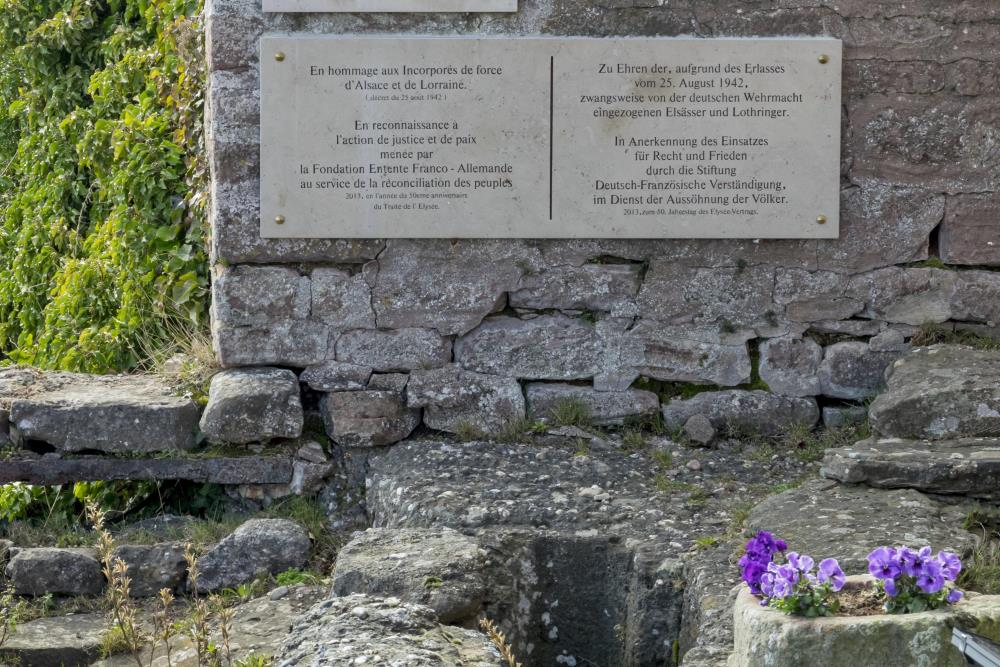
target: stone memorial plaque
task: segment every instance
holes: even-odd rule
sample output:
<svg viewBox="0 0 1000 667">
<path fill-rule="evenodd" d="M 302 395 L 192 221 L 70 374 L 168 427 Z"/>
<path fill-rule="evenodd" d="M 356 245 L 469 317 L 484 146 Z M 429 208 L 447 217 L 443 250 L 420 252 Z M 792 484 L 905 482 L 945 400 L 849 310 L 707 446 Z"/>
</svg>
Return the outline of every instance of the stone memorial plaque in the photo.
<svg viewBox="0 0 1000 667">
<path fill-rule="evenodd" d="M 268 238 L 607 238 L 835 238 L 839 228 L 841 42 L 833 39 L 793 39 L 387 38 L 317 36 L 261 39 L 261 235 Z"/>
<path fill-rule="evenodd" d="M 465 12 L 517 12 L 517 0 L 263 0 L 263 12 L 307 12 L 352 13 L 401 12 L 412 13 L 435 12 L 440 13 Z"/>
</svg>

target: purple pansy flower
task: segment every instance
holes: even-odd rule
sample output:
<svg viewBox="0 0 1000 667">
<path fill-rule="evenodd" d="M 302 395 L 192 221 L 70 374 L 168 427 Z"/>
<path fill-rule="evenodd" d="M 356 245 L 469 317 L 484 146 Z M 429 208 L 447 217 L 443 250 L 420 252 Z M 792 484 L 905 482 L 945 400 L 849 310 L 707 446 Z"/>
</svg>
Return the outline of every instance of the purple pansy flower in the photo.
<svg viewBox="0 0 1000 667">
<path fill-rule="evenodd" d="M 836 559 L 828 558 L 820 562 L 818 578 L 820 584 L 824 584 L 829 582 L 833 591 L 840 591 L 844 585 L 846 578 Z"/>
<path fill-rule="evenodd" d="M 876 579 L 887 580 L 895 579 L 901 573 L 901 567 L 898 559 L 893 550 L 887 547 L 879 547 L 868 555 L 869 571 Z"/>
<path fill-rule="evenodd" d="M 907 575 L 915 577 L 921 572 L 923 564 L 931 559 L 931 548 L 927 545 L 916 552 L 904 546 L 898 550 L 898 555 L 902 571 Z"/>
<path fill-rule="evenodd" d="M 892 598 L 896 597 L 898 591 L 894 579 L 885 579 L 883 582 L 884 589 L 888 597 Z"/>
<path fill-rule="evenodd" d="M 921 570 L 916 578 L 917 585 L 924 593 L 931 594 L 936 593 L 941 590 L 944 586 L 945 581 L 940 563 L 935 560 L 929 560 L 922 564 Z"/>
<path fill-rule="evenodd" d="M 961 561 L 957 555 L 951 552 L 940 551 L 937 555 L 937 559 L 941 566 L 942 572 L 946 579 L 950 581 L 955 581 L 962 568 Z"/>
<path fill-rule="evenodd" d="M 949 592 L 947 598 L 947 602 L 950 604 L 954 604 L 958 602 L 962 599 L 963 595 L 962 591 L 953 588 Z"/>
</svg>

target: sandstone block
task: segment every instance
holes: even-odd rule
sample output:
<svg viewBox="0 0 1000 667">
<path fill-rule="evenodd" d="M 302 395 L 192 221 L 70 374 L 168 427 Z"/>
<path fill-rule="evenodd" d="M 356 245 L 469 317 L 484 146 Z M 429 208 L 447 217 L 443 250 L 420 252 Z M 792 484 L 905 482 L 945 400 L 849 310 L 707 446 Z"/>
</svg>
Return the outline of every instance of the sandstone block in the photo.
<svg viewBox="0 0 1000 667">
<path fill-rule="evenodd" d="M 843 399 L 860 400 L 874 396 L 884 385 L 883 376 L 886 368 L 903 354 L 899 350 L 880 351 L 872 350 L 867 343 L 856 341 L 844 341 L 825 348 L 823 360 L 819 367 L 818 374 L 822 395 Z"/>
<path fill-rule="evenodd" d="M 332 268 L 321 267 L 313 270 L 311 277 L 312 318 L 329 326 L 335 330 L 360 329 L 369 329 L 375 327 L 375 318 L 371 303 L 371 290 L 363 275 L 359 273 L 352 276 L 347 272 Z"/>
<path fill-rule="evenodd" d="M 308 560 L 311 544 L 307 532 L 295 522 L 285 519 L 250 519 L 198 559 L 199 573 L 197 584 L 199 592 L 212 592 L 231 587 L 250 581 L 262 574 L 277 574 L 290 568 L 302 568 Z"/>
<path fill-rule="evenodd" d="M 556 383 L 529 383 L 526 388 L 527 399 L 529 411 L 535 418 L 548 419 L 561 403 L 570 402 L 578 403 L 585 409 L 593 423 L 600 425 L 622 425 L 627 418 L 640 418 L 655 414 L 659 407 L 659 398 L 652 392 L 636 389 L 630 389 L 623 391 L 598 391 L 590 387 Z"/>
<path fill-rule="evenodd" d="M 701 414 L 708 418 L 714 428 L 724 433 L 730 432 L 735 434 L 748 433 L 767 436 L 779 434 L 796 425 L 814 426 L 819 419 L 819 410 L 814 399 L 782 396 L 764 391 L 728 390 L 717 392 L 704 392 L 685 400 L 673 400 L 662 408 L 665 426 L 670 430 L 680 430 L 693 415 Z"/>
<path fill-rule="evenodd" d="M 785 337 L 765 340 L 760 346 L 760 377 L 773 392 L 789 396 L 815 396 L 821 392 L 820 382 L 818 372 L 823 355 L 822 347 L 812 339 Z"/>
<path fill-rule="evenodd" d="M 441 366 L 451 361 L 452 346 L 450 341 L 432 330 L 415 328 L 405 328 L 390 330 L 357 330 L 345 332 L 336 342 L 336 360 L 369 367 L 381 372 L 404 371 Z"/>
<path fill-rule="evenodd" d="M 211 381 L 208 404 L 201 418 L 201 428 L 210 442 L 239 444 L 267 441 L 276 438 L 295 438 L 302 434 L 303 416 L 298 378 L 291 370 L 273 368 L 227 369 L 215 375 Z"/>
<path fill-rule="evenodd" d="M 459 365 L 454 364 L 438 369 L 412 372 L 406 388 L 407 406 L 424 408 L 423 422 L 431 428 L 454 433 L 465 427 L 471 427 L 483 433 L 496 433 L 512 422 L 525 417 L 525 399 L 520 384 L 513 378 L 488 375 L 462 369 Z"/>
<path fill-rule="evenodd" d="M 37 597 L 50 593 L 56 595 L 99 595 L 104 588 L 105 582 L 100 565 L 93 552 L 85 549 L 63 549 L 43 547 L 43 548 L 19 548 L 6 565 L 6 575 L 17 594 Z"/>
<path fill-rule="evenodd" d="M 348 447 L 375 447 L 389 445 L 406 438 L 420 423 L 420 409 L 407 408 L 399 391 L 351 391 L 328 393 L 320 402 L 327 434 L 338 444 Z"/>
</svg>

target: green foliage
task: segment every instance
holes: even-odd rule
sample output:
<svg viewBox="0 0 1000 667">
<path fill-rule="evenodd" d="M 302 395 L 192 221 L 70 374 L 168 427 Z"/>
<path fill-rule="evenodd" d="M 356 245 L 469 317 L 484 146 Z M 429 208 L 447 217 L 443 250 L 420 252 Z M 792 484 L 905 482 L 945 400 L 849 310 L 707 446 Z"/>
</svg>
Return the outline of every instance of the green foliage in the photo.
<svg viewBox="0 0 1000 667">
<path fill-rule="evenodd" d="M 575 426 L 581 428 L 590 428 L 593 424 L 592 418 L 588 407 L 581 399 L 570 397 L 560 399 L 555 403 L 547 416 L 554 426 Z"/>
<path fill-rule="evenodd" d="M 201 159 L 204 74 L 199 0 L 0 0 L 0 348 L 12 361 L 46 367 L 95 372 L 136 367 L 154 350 L 177 338 L 177 330 L 197 330 L 206 319 L 207 263 L 204 248 L 205 171 Z"/>
<path fill-rule="evenodd" d="M 1000 350 L 1000 339 L 995 338 L 969 331 L 956 330 L 945 325 L 925 325 L 911 338 L 911 344 L 915 346 L 928 346 L 936 344 L 955 344 L 966 345 L 980 350 L 993 351 Z"/>
<path fill-rule="evenodd" d="M 232 663 L 234 667 L 271 667 L 275 660 L 271 657 L 255 653 L 253 653 L 243 658 L 237 660 Z"/>
<path fill-rule="evenodd" d="M 280 586 L 290 586 L 298 584 L 314 585 L 322 582 L 322 577 L 315 573 L 301 570 L 297 568 L 291 568 L 278 574 L 275 578 L 276 583 Z"/>
<path fill-rule="evenodd" d="M 93 501 L 105 512 L 110 514 L 127 511 L 132 505 L 145 499 L 155 492 L 157 486 L 152 482 L 79 482 L 69 486 L 41 486 L 16 482 L 0 486 L 0 519 L 9 523 L 25 520 L 40 520 L 46 523 L 70 520 L 82 516 L 84 507 L 88 501 Z"/>
</svg>

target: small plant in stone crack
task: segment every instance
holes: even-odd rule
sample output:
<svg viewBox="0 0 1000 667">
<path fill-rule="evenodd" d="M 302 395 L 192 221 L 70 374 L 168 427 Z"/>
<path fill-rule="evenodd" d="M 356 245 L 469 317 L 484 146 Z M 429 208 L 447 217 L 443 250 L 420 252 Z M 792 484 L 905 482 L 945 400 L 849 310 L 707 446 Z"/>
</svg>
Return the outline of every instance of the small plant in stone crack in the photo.
<svg viewBox="0 0 1000 667">
<path fill-rule="evenodd" d="M 195 648 L 198 667 L 239 667 L 240 661 L 233 660 L 231 642 L 232 630 L 235 611 L 230 608 L 225 597 L 217 594 L 211 596 L 207 601 L 199 596 L 198 584 L 199 574 L 198 560 L 190 544 L 186 544 L 184 556 L 188 566 L 188 574 L 191 594 L 195 598 L 190 613 L 190 624 L 187 632 Z M 217 628 L 222 646 L 215 645 L 211 640 L 212 626 L 211 622 L 214 615 L 218 621 Z"/>
<path fill-rule="evenodd" d="M 171 622 L 169 610 L 174 600 L 174 596 L 169 589 L 164 588 L 159 591 L 160 609 L 153 614 L 154 632 L 154 639 L 162 643 L 164 647 L 166 663 L 166 667 L 172 667 L 172 647 L 170 641 L 174 633 L 174 628 Z M 150 651 L 148 667 L 152 667 L 154 651 Z"/>
<path fill-rule="evenodd" d="M 103 511 L 95 502 L 89 501 L 86 506 L 86 514 L 98 535 L 98 552 L 107 585 L 106 592 L 107 602 L 112 614 L 113 624 L 102 639 L 102 653 L 106 656 L 113 653 L 126 652 L 131 654 L 138 667 L 143 667 L 140 654 L 145 638 L 139 626 L 135 608 L 131 603 L 128 567 L 124 560 L 114 555 L 115 547 L 114 539 L 105 526 L 105 516 Z"/>
<path fill-rule="evenodd" d="M 4 645 L 15 631 L 18 625 L 28 612 L 28 602 L 16 595 L 12 586 L 7 585 L 0 594 L 0 648 Z"/>
<path fill-rule="evenodd" d="M 513 649 L 505 636 L 489 618 L 482 618 L 479 622 L 480 627 L 497 649 L 509 667 L 523 667 L 522 663 L 517 660 L 514 654 Z"/>
</svg>

